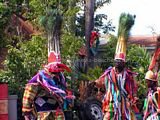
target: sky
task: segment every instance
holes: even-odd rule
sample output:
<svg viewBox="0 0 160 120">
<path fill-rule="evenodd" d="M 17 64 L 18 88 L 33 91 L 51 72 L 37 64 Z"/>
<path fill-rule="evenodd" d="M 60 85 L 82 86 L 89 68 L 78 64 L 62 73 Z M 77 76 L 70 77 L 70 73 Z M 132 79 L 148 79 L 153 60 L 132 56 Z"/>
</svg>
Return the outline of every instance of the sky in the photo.
<svg viewBox="0 0 160 120">
<path fill-rule="evenodd" d="M 122 12 L 129 13 L 133 15 L 135 14 L 136 16 L 135 23 L 131 30 L 131 35 L 153 35 L 153 30 L 156 34 L 160 34 L 160 12 L 159 14 L 160 8 L 160 1 L 158 0 L 111 0 L 111 2 L 110 4 L 106 4 L 100 9 L 96 11 L 99 13 L 107 14 L 108 15 L 108 19 L 111 19 L 114 26 L 117 28 L 118 28 L 118 25 L 119 17 Z M 116 35 L 117 33 L 117 29 L 116 30 L 114 34 Z"/>
</svg>

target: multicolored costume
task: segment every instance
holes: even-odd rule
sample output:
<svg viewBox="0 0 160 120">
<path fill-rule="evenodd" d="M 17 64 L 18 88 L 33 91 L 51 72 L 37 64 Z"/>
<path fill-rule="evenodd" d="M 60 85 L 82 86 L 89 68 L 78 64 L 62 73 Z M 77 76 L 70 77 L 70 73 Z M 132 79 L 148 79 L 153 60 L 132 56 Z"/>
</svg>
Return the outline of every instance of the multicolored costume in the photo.
<svg viewBox="0 0 160 120">
<path fill-rule="evenodd" d="M 130 71 L 126 69 L 125 69 L 123 73 L 119 74 L 117 74 L 114 67 L 106 70 L 106 71 L 96 82 L 99 87 L 105 85 L 106 91 L 106 93 L 103 102 L 103 106 L 104 120 L 131 120 L 132 112 L 132 107 L 135 107 L 130 103 L 134 103 L 134 95 L 135 95 L 137 91 L 137 87 L 133 77 L 135 74 Z"/>
<path fill-rule="evenodd" d="M 64 120 L 65 118 L 63 110 L 64 110 L 68 109 L 66 108 L 68 104 L 72 104 L 72 100 L 74 97 L 70 95 L 70 96 L 67 95 L 66 84 L 65 78 L 62 72 L 65 70 L 71 71 L 70 70 L 66 65 L 65 65 L 59 62 L 52 62 L 50 63 L 44 67 L 44 70 L 39 71 L 26 85 L 24 94 L 23 99 L 23 106 L 22 110 L 25 116 L 30 119 L 45 120 Z M 48 61 L 53 61 L 51 57 Z M 50 54 L 51 56 L 55 54 Z"/>
<path fill-rule="evenodd" d="M 160 112 L 160 88 L 158 87 L 157 86 L 157 76 L 153 71 L 149 70 L 150 71 L 147 71 L 145 78 L 147 80 L 148 86 L 148 91 L 147 96 L 144 102 L 144 108 L 143 106 L 144 114 L 143 120 L 159 120 L 160 118 L 159 114 Z"/>
<path fill-rule="evenodd" d="M 159 120 L 160 118 L 160 87 L 158 87 L 158 75 L 160 64 L 160 36 L 157 39 L 157 46 L 154 53 L 152 57 L 152 59 L 147 72 L 145 76 L 145 78 L 147 82 L 148 91 L 147 96 L 145 100 L 143 109 L 144 111 L 144 115 L 143 120 Z"/>
<path fill-rule="evenodd" d="M 126 51 L 128 35 L 129 31 L 131 27 L 134 23 L 134 16 L 127 14 L 122 13 L 120 17 L 119 25 L 118 40 L 116 48 L 115 56 L 114 61 L 115 59 L 115 67 L 111 67 L 107 69 L 103 75 L 97 80 L 96 81 L 96 85 L 100 87 L 103 86 L 106 88 L 106 93 L 103 100 L 103 106 L 102 111 L 103 109 L 104 116 L 103 120 L 136 120 L 134 113 L 134 112 L 138 112 L 138 110 L 135 104 L 134 104 L 136 99 L 137 87 L 136 81 L 134 79 L 134 75 L 136 75 L 136 74 L 125 68 L 126 56 Z"/>
<path fill-rule="evenodd" d="M 144 115 L 143 120 L 160 120 L 160 89 L 158 86 L 157 91 L 154 92 L 153 90 L 149 90 L 147 98 L 145 100 L 143 110 L 144 108 Z"/>
</svg>

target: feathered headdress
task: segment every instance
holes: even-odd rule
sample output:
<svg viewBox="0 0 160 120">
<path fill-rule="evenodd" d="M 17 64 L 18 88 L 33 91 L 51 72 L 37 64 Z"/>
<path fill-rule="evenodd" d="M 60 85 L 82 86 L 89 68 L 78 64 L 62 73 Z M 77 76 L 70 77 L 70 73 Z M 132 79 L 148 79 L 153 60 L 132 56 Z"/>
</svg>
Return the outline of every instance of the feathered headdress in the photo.
<svg viewBox="0 0 160 120">
<path fill-rule="evenodd" d="M 118 33 L 118 40 L 116 48 L 115 56 L 115 60 L 118 59 L 122 59 L 120 60 L 126 61 L 126 54 L 127 42 L 130 30 L 131 30 L 131 28 L 134 24 L 135 19 L 135 15 L 125 14 L 127 13 L 122 13 L 120 16 L 119 22 Z"/>
</svg>

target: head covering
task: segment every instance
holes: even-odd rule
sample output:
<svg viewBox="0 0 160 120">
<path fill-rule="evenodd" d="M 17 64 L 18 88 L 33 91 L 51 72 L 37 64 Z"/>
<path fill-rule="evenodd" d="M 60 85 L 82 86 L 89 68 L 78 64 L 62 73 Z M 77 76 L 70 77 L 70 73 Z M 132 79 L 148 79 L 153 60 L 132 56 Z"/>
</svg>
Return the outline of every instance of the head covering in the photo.
<svg viewBox="0 0 160 120">
<path fill-rule="evenodd" d="M 44 66 L 44 69 L 49 72 L 62 72 L 66 70 L 67 72 L 71 72 L 71 69 L 64 64 L 61 63 L 60 54 L 55 52 L 56 51 L 50 51 L 49 55 L 48 56 L 48 64 Z"/>
<path fill-rule="evenodd" d="M 116 48 L 115 57 L 114 59 L 116 60 L 119 59 L 124 61 L 125 63 L 126 59 L 126 54 L 127 42 L 130 30 L 133 25 L 134 25 L 135 15 L 125 14 L 127 13 L 122 13 L 120 16 L 119 22 L 118 33 L 118 39 Z"/>
<path fill-rule="evenodd" d="M 126 54 L 121 52 L 116 52 L 115 55 L 115 60 L 121 60 L 125 62 L 126 60 Z"/>
<path fill-rule="evenodd" d="M 57 62 L 57 63 L 61 63 L 61 61 L 60 54 L 55 52 L 56 51 L 51 51 L 50 53 L 49 51 L 48 59 L 48 63 Z"/>
<path fill-rule="evenodd" d="M 147 72 L 145 76 L 145 79 L 148 80 L 155 81 L 156 83 L 157 79 L 157 75 L 152 71 L 151 70 L 147 71 Z"/>
</svg>

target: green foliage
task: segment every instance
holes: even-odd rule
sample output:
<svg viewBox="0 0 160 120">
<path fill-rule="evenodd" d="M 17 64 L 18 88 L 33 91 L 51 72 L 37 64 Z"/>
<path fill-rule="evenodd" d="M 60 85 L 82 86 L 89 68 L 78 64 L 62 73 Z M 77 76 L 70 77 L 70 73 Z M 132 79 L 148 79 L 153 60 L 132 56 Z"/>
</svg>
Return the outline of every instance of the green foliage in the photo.
<svg viewBox="0 0 160 120">
<path fill-rule="evenodd" d="M 112 20 L 108 20 L 108 16 L 105 14 L 96 14 L 94 20 L 94 26 L 97 31 L 101 31 L 100 30 L 104 33 L 114 32 L 115 30 L 115 26 L 112 25 Z M 110 4 L 111 0 L 96 0 L 95 5 L 95 12 L 98 8 L 99 9 L 105 4 Z"/>
<path fill-rule="evenodd" d="M 66 13 L 69 7 L 69 0 L 57 0 L 59 1 L 55 0 L 50 0 L 46 1 L 42 0 L 36 1 L 38 0 L 31 0 L 30 5 L 31 3 L 31 9 L 32 13 L 29 15 L 31 19 L 33 19 L 33 15 L 35 15 L 38 17 L 34 19 L 36 20 L 35 21 L 39 22 L 45 29 L 48 33 L 48 31 L 52 31 L 54 27 L 52 27 L 56 24 L 57 18 L 58 20 L 58 21 L 63 19 L 64 14 Z"/>
<path fill-rule="evenodd" d="M 47 54 L 46 39 L 36 36 L 34 36 L 31 41 L 26 41 L 28 42 L 20 43 L 17 47 L 19 48 L 15 48 L 11 46 L 9 46 L 8 55 L 6 60 L 5 61 L 5 70 L 1 72 L 0 79 L 1 82 L 5 82 L 9 83 L 11 91 L 12 93 L 14 90 L 16 95 L 16 92 L 14 88 L 14 87 L 18 86 L 16 87 L 22 88 L 19 86 L 24 86 L 29 79 L 42 67 L 42 65 L 46 59 Z"/>
<path fill-rule="evenodd" d="M 76 18 L 77 14 L 80 10 L 80 7 L 75 5 L 77 4 L 73 2 L 72 5 L 70 2 L 70 7 L 69 8 L 64 14 L 63 18 L 64 22 L 63 20 L 63 26 L 66 31 L 74 34 L 77 32 L 75 32 L 76 28 Z M 78 35 L 76 36 L 80 36 L 82 35 Z M 73 1 L 75 0 L 71 0 Z"/>
<path fill-rule="evenodd" d="M 5 47 L 6 43 L 4 30 L 9 20 L 11 12 L 10 9 L 1 2 L 0 3 L 0 48 Z"/>
<path fill-rule="evenodd" d="M 8 17 L 10 16 L 10 12 L 9 8 L 2 3 L 0 3 L 0 27 L 1 29 L 5 27 L 8 21 Z"/>
<path fill-rule="evenodd" d="M 110 0 L 96 0 L 95 5 L 95 9 L 102 7 L 104 4 L 109 3 L 112 1 Z"/>
<path fill-rule="evenodd" d="M 108 22 L 108 18 L 107 15 L 103 14 L 97 14 L 95 17 L 94 26 L 95 24 L 95 29 L 99 30 L 103 30 L 103 33 L 110 33 L 108 32 L 113 31 L 114 32 L 115 31 L 115 27 L 112 25 L 112 21 L 110 19 Z M 105 21 L 107 22 L 104 22 Z"/>
<path fill-rule="evenodd" d="M 145 48 L 135 45 L 131 45 L 133 46 L 129 46 L 127 57 L 127 66 L 134 71 L 138 73 L 138 79 L 137 79 L 139 87 L 138 88 L 138 96 L 144 95 L 146 91 L 146 82 L 144 78 L 145 77 L 145 73 L 147 72 L 149 64 L 150 64 L 151 57 L 149 53 L 147 52 Z"/>
<path fill-rule="evenodd" d="M 145 73 L 147 72 L 149 64 L 150 64 L 151 57 L 149 53 L 147 52 L 145 48 L 135 45 L 130 45 L 132 46 L 129 46 L 127 57 L 127 66 L 133 71 L 138 73 L 138 76 L 136 77 L 138 86 L 137 96 L 139 97 L 139 106 L 137 107 L 142 108 L 146 94 L 148 94 L 145 92 L 147 92 L 146 88 L 147 88 L 145 77 Z"/>
<path fill-rule="evenodd" d="M 47 11 L 47 15 L 41 17 L 40 22 L 43 26 L 47 32 L 54 30 L 53 29 L 57 19 L 61 20 L 62 18 L 62 16 L 57 9 L 50 9 Z"/>
<path fill-rule="evenodd" d="M 68 7 L 69 1 L 67 0 L 63 1 L 65 0 L 58 0 L 60 1 L 56 0 L 30 0 L 30 12 L 26 13 L 28 14 L 26 15 L 29 20 L 32 21 L 32 22 L 35 26 L 42 27 L 42 25 L 45 29 L 47 31 L 51 29 L 55 23 L 55 18 L 56 20 L 57 15 L 60 16 L 62 16 Z"/>
<path fill-rule="evenodd" d="M 0 1 L 0 5 L 1 3 L 3 7 L 5 7 L 9 10 L 9 14 L 13 13 L 17 14 L 21 14 L 25 12 L 26 10 L 26 6 L 24 6 L 24 0 L 2 0 L 4 1 Z"/>
<path fill-rule="evenodd" d="M 94 20 L 94 26 L 97 31 L 102 31 L 104 33 L 114 32 L 115 30 L 115 26 L 112 25 L 112 20 L 109 20 L 107 14 L 96 14 Z M 99 9 L 105 5 L 103 4 L 110 4 L 111 2 L 111 0 L 96 0 L 95 3 L 95 12 L 98 8 Z"/>
<path fill-rule="evenodd" d="M 86 80 L 93 81 L 97 79 L 102 75 L 103 71 L 101 67 L 95 66 L 97 67 L 91 68 L 90 67 L 87 73 L 88 74 L 84 74 L 82 73 L 80 77 L 81 80 Z"/>
<path fill-rule="evenodd" d="M 29 21 L 31 21 L 34 26 L 40 28 L 41 26 L 40 22 L 39 22 L 42 16 L 43 16 L 47 13 L 46 12 L 47 3 L 45 3 L 45 0 L 30 0 L 29 4 L 30 12 L 27 12 L 26 16 Z"/>
<path fill-rule="evenodd" d="M 61 48 L 62 57 L 65 59 L 63 60 L 75 58 L 78 52 L 78 51 L 82 45 L 83 43 L 83 42 L 82 38 L 79 38 L 71 34 L 67 33 L 66 33 L 62 35 L 62 41 L 61 39 L 62 49 Z"/>
</svg>

